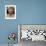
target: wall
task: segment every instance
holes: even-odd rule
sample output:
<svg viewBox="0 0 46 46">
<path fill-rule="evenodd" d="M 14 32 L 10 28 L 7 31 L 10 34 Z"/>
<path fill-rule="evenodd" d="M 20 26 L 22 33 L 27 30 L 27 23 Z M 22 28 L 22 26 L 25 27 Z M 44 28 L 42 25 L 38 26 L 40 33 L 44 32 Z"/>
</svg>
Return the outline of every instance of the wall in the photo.
<svg viewBox="0 0 46 46">
<path fill-rule="evenodd" d="M 15 32 L 16 32 L 16 35 L 18 31 L 17 28 L 17 24 L 46 24 L 46 0 L 9 0 L 11 1 L 7 0 L 0 0 L 0 44 L 7 44 L 8 42 L 7 35 L 8 37 L 9 32 L 12 32 L 10 31 Z M 16 14 L 17 18 L 16 20 L 7 20 L 3 17 L 5 17 L 5 5 L 7 5 L 8 4 L 15 4 L 17 9 L 16 8 L 17 11 L 16 12 L 17 16 Z M 16 38 L 16 44 L 18 42 Z"/>
</svg>

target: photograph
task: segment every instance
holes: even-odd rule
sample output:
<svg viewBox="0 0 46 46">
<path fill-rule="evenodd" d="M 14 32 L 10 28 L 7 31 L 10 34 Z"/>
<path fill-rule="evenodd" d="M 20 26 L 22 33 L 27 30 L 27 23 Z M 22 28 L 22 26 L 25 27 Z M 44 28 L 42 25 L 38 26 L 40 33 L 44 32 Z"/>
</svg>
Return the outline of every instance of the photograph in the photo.
<svg viewBox="0 0 46 46">
<path fill-rule="evenodd" d="M 16 5 L 5 5 L 5 19 L 16 19 Z"/>
<path fill-rule="evenodd" d="M 31 46 L 32 44 L 33 42 L 33 44 L 36 43 L 36 44 L 40 42 L 41 43 L 42 42 L 46 42 L 46 25 L 42 24 L 44 25 L 40 24 L 41 25 L 37 24 L 18 24 L 18 41 L 20 46 L 27 46 L 25 45 Z"/>
</svg>

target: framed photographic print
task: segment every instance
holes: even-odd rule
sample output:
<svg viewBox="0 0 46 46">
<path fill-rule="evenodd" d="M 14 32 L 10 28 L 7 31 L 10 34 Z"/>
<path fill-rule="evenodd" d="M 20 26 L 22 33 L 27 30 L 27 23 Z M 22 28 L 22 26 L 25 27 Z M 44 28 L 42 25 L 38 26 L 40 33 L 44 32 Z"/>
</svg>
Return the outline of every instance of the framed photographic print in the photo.
<svg viewBox="0 0 46 46">
<path fill-rule="evenodd" d="M 46 25 L 42 24 L 19 24 L 18 27 L 18 41 L 20 42 L 21 40 L 25 40 L 38 41 L 46 41 Z"/>
<path fill-rule="evenodd" d="M 5 5 L 5 19 L 16 19 L 16 5 Z"/>
</svg>

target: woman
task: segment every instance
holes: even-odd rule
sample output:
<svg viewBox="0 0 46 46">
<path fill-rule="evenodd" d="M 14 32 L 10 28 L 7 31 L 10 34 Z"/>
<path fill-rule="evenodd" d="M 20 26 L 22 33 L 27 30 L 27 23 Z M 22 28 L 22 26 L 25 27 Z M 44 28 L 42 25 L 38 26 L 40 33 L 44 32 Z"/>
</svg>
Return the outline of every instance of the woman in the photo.
<svg viewBox="0 0 46 46">
<path fill-rule="evenodd" d="M 14 17 L 15 13 L 15 8 L 13 7 L 8 7 L 7 10 L 7 17 Z"/>
</svg>

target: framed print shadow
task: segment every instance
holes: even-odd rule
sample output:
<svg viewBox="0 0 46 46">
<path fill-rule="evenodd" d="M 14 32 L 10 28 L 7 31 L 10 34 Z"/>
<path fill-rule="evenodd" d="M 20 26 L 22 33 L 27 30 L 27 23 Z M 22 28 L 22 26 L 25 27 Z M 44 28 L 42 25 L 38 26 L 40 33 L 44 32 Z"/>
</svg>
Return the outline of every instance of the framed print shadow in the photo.
<svg viewBox="0 0 46 46">
<path fill-rule="evenodd" d="M 16 5 L 5 5 L 5 19 L 16 19 Z"/>
</svg>

